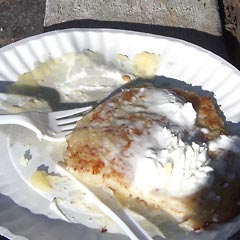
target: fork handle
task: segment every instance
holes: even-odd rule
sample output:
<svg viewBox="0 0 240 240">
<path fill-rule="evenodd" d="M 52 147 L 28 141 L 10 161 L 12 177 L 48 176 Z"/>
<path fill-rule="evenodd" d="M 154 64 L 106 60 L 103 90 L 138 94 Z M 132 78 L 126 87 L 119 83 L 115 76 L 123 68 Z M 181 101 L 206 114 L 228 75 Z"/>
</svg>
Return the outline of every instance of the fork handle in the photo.
<svg viewBox="0 0 240 240">
<path fill-rule="evenodd" d="M 25 116 L 24 115 L 12 114 L 1 114 L 0 117 L 0 125 L 11 124 L 22 125 L 22 122 L 30 120 Z"/>
<path fill-rule="evenodd" d="M 112 212 L 107 216 L 111 217 L 114 222 L 118 223 L 118 224 L 125 232 L 131 240 L 153 240 L 153 239 L 139 224 L 131 215 L 127 213 L 125 209 L 123 208 L 115 197 L 105 199 L 98 195 L 97 196 L 105 205 L 105 213 L 109 212 L 109 210 Z M 163 238 L 158 238 L 161 239 Z"/>
<path fill-rule="evenodd" d="M 84 184 L 68 171 L 66 170 L 64 166 L 58 164 L 57 167 L 60 173 L 63 173 L 63 175 L 68 176 L 72 181 L 78 185 L 80 189 L 91 196 L 95 199 L 95 203 L 99 208 L 104 213 L 114 221 L 127 235 L 131 240 L 153 240 L 149 234 L 125 211 L 122 207 L 120 203 L 115 197 L 114 195 L 109 195 L 106 197 L 105 193 L 100 189 L 93 187 L 87 186 L 89 185 Z M 164 238 L 162 238 L 160 236 L 159 240 Z"/>
<path fill-rule="evenodd" d="M 32 120 L 28 117 L 23 114 L 0 114 L 0 125 L 17 125 L 25 127 L 33 131 L 37 134 L 38 138 L 40 138 L 41 140 L 42 135 L 43 135 L 41 131 L 37 128 Z"/>
</svg>

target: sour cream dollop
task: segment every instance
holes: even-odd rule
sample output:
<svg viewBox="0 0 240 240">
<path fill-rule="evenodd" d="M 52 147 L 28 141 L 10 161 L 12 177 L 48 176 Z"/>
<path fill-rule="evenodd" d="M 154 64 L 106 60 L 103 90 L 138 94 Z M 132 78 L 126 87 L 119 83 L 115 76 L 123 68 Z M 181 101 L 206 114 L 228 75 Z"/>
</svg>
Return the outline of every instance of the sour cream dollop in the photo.
<svg viewBox="0 0 240 240">
<path fill-rule="evenodd" d="M 212 178 L 211 173 L 213 170 L 209 164 L 210 160 L 208 156 L 208 148 L 207 144 L 197 140 L 194 136 L 202 130 L 195 125 L 197 115 L 191 103 L 185 101 L 173 93 L 167 90 L 154 88 L 150 89 L 142 88 L 140 92 L 144 97 L 139 97 L 130 105 L 126 106 L 126 111 L 139 111 L 155 115 L 154 119 L 165 119 L 162 121 L 155 120 L 151 127 L 144 129 L 143 134 L 133 138 L 132 144 L 127 153 L 128 161 L 134 172 L 134 177 L 132 183 L 132 187 L 141 191 L 141 194 L 146 195 L 158 193 L 162 193 L 175 196 L 186 196 L 194 193 L 207 184 Z"/>
</svg>

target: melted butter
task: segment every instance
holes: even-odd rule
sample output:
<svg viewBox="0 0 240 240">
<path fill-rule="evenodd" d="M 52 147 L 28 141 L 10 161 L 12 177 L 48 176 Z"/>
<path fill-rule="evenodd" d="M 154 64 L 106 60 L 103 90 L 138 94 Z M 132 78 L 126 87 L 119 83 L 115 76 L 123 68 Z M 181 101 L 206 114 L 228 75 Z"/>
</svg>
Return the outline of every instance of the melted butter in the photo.
<svg viewBox="0 0 240 240">
<path fill-rule="evenodd" d="M 171 162 L 167 162 L 164 166 L 164 168 L 166 175 L 170 175 L 169 176 L 172 174 L 173 168 L 173 164 Z"/>
<path fill-rule="evenodd" d="M 146 78 L 150 78 L 157 74 L 158 68 L 159 70 L 160 60 L 160 56 L 155 54 L 153 54 L 146 52 L 142 52 L 142 53 L 135 55 L 135 56 L 132 61 L 133 66 L 133 70 L 136 75 L 140 77 Z"/>
<path fill-rule="evenodd" d="M 48 178 L 48 174 L 46 172 L 42 171 L 35 171 L 32 175 L 30 179 L 30 183 L 36 188 L 42 191 L 49 192 L 53 190 Z"/>
</svg>

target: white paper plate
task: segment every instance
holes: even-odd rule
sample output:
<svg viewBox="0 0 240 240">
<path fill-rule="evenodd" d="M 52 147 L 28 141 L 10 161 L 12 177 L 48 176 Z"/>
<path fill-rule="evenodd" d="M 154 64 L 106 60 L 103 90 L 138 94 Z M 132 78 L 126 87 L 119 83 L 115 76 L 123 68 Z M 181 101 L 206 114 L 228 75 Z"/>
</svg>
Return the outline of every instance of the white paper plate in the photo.
<svg viewBox="0 0 240 240">
<path fill-rule="evenodd" d="M 201 48 L 180 40 L 165 37 L 126 31 L 99 29 L 71 29 L 46 33 L 23 40 L 0 49 L 0 81 L 16 81 L 19 75 L 33 70 L 37 63 L 44 62 L 48 57 L 55 58 L 69 52 L 80 52 L 85 49 L 90 49 L 104 54 L 106 60 L 111 60 L 119 53 L 132 57 L 136 54 L 145 51 L 161 55 L 160 67 L 158 74 L 184 81 L 195 86 L 199 86 L 214 93 L 217 100 L 228 121 L 234 125 L 240 121 L 240 75 L 238 70 L 219 57 Z M 81 224 L 68 223 L 62 220 L 56 219 L 60 217 L 49 209 L 49 198 L 44 194 L 34 191 L 28 181 L 32 169 L 36 168 L 41 159 L 50 159 L 52 163 L 59 157 L 51 154 L 52 147 L 44 142 L 39 144 L 30 131 L 20 128 L 1 127 L 0 136 L 0 190 L 2 194 L 0 200 L 0 231 L 3 235 L 11 236 L 17 235 L 36 240 L 68 239 L 127 239 L 123 235 L 111 233 L 103 234 L 98 230 L 91 229 Z M 218 230 L 200 234 L 180 235 L 173 239 L 224 239 L 240 228 L 240 219 L 235 219 L 230 223 L 222 225 Z M 29 172 L 19 162 L 19 158 L 29 149 L 36 160 Z M 47 162 L 50 170 L 54 172 L 55 166 Z M 55 148 L 64 149 L 63 145 Z"/>
</svg>

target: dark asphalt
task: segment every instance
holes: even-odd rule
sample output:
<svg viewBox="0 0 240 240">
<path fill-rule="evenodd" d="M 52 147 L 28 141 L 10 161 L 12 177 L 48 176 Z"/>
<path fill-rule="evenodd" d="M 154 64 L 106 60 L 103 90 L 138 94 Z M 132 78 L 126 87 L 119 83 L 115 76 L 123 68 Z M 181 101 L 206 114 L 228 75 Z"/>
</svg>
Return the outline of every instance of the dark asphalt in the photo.
<svg viewBox="0 0 240 240">
<path fill-rule="evenodd" d="M 43 32 L 43 26 L 46 0 L 0 0 L 0 47 L 4 46 L 8 44 L 16 41 L 20 39 L 34 35 Z"/>
</svg>

